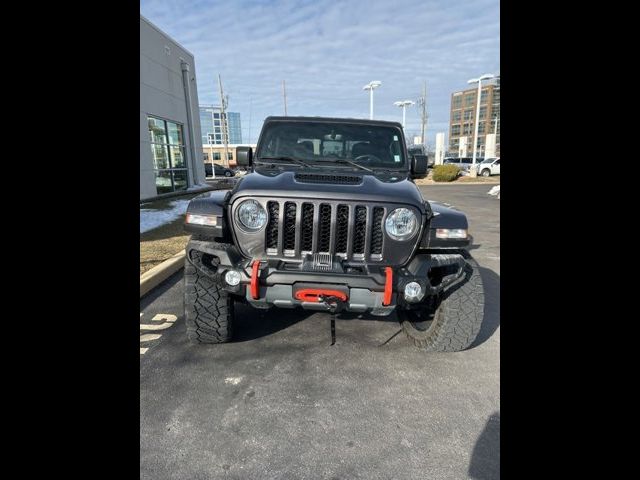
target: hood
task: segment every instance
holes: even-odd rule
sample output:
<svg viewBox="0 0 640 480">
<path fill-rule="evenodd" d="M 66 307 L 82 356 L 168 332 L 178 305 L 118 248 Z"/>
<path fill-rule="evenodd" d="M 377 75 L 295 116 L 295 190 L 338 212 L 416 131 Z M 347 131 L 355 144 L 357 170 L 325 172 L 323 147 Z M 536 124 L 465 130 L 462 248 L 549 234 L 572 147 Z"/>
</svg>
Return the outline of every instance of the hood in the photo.
<svg viewBox="0 0 640 480">
<path fill-rule="evenodd" d="M 379 175 L 363 174 L 352 170 L 330 169 L 303 169 L 299 170 L 263 169 L 255 171 L 243 177 L 236 185 L 232 192 L 232 202 L 238 197 L 257 196 L 302 198 L 336 200 L 342 199 L 354 201 L 409 204 L 424 212 L 424 200 L 418 188 L 407 176 L 407 172 Z"/>
</svg>

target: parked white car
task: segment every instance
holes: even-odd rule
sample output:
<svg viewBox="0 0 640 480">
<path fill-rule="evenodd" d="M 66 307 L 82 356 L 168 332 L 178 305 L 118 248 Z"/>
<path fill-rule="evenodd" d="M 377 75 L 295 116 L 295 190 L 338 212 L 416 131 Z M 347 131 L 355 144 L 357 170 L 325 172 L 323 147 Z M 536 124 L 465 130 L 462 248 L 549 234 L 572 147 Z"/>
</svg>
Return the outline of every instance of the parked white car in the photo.
<svg viewBox="0 0 640 480">
<path fill-rule="evenodd" d="M 483 176 L 487 177 L 493 175 L 500 175 L 500 157 L 493 158 L 488 158 L 483 161 L 477 165 L 477 174 Z"/>
</svg>

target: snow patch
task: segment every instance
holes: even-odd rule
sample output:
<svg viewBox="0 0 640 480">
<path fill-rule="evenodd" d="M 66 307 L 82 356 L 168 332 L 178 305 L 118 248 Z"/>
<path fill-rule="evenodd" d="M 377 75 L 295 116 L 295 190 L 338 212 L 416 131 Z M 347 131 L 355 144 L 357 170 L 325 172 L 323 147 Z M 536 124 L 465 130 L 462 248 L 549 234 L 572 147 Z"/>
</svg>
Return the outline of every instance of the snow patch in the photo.
<svg viewBox="0 0 640 480">
<path fill-rule="evenodd" d="M 500 185 L 496 185 L 489 190 L 488 194 L 491 195 L 495 195 L 499 196 L 500 192 Z"/>
<path fill-rule="evenodd" d="M 179 218 L 186 213 L 186 210 L 190 200 L 174 200 L 169 205 L 171 208 L 163 210 L 145 209 L 140 209 L 140 234 L 169 223 Z"/>
<path fill-rule="evenodd" d="M 237 385 L 241 382 L 242 378 L 243 377 L 227 377 L 229 378 L 225 378 L 225 384 L 228 384 Z"/>
</svg>

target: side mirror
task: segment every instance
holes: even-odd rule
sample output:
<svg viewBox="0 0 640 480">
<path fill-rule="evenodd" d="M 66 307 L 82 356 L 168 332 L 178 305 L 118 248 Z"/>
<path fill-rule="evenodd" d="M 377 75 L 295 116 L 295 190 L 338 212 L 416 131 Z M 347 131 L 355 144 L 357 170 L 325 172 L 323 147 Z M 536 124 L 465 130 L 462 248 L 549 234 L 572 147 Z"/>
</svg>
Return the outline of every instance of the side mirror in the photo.
<svg viewBox="0 0 640 480">
<path fill-rule="evenodd" d="M 241 147 L 236 147 L 236 162 L 238 166 L 242 166 L 249 167 L 252 165 L 252 157 L 253 153 L 251 147 Z"/>
<path fill-rule="evenodd" d="M 412 178 L 423 178 L 427 175 L 428 159 L 427 155 L 413 155 L 411 161 L 411 170 Z"/>
</svg>

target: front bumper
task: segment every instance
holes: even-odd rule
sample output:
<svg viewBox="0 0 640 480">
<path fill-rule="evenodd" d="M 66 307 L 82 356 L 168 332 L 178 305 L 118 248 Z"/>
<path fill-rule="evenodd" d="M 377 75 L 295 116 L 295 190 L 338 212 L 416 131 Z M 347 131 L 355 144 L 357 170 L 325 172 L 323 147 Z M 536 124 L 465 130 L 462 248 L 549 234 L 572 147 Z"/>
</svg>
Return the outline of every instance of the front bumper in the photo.
<svg viewBox="0 0 640 480">
<path fill-rule="evenodd" d="M 342 268 L 339 263 L 334 263 L 330 271 L 313 270 L 310 264 L 268 260 L 260 261 L 255 276 L 252 267 L 254 262 L 243 257 L 233 245 L 191 240 L 186 247 L 187 259 L 201 272 L 215 279 L 226 291 L 242 298 L 253 307 L 264 309 L 274 306 L 285 308 L 300 307 L 311 310 L 329 311 L 332 307 L 328 303 L 297 300 L 295 293 L 302 286 L 322 289 L 339 288 L 347 294 L 348 299 L 340 306 L 340 310 L 369 313 L 382 316 L 388 315 L 399 305 L 410 308 L 430 296 L 436 295 L 462 278 L 466 261 L 461 254 L 418 254 L 405 266 L 393 269 L 390 276 L 384 266 L 370 265 L 357 268 Z M 419 283 L 425 295 L 418 300 L 408 301 L 404 296 L 405 285 L 410 282 Z M 241 276 L 240 284 L 235 286 L 227 285 L 224 274 L 231 269 L 236 270 Z M 389 291 L 385 302 L 385 288 Z M 254 289 L 249 287 L 254 279 Z"/>
</svg>

